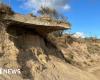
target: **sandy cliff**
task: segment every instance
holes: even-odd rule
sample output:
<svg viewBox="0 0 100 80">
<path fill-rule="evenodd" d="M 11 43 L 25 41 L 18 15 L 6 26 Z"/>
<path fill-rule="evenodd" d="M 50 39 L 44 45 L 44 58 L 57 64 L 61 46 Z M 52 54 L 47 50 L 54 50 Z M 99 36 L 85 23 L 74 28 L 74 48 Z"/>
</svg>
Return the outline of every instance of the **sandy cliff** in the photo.
<svg viewBox="0 0 100 80">
<path fill-rule="evenodd" d="M 51 25 L 49 21 L 46 21 L 50 24 L 46 24 L 42 23 L 43 20 L 38 23 L 41 23 L 43 25 L 38 25 L 34 23 L 34 17 L 32 17 L 32 20 L 28 20 L 28 22 L 27 22 L 23 20 L 28 19 L 28 17 L 22 15 L 20 16 L 19 14 L 19 17 L 22 17 L 20 21 L 18 17 L 13 17 L 16 15 L 12 14 L 11 15 L 7 15 L 7 17 L 6 18 L 4 14 L 1 20 L 0 18 L 0 68 L 20 69 L 21 73 L 19 74 L 0 74 L 0 80 L 99 80 L 99 74 L 100 74 L 99 70 L 100 70 L 99 65 L 96 65 L 99 61 L 100 53 L 99 55 L 100 50 L 100 46 L 91 42 L 91 44 L 87 42 L 81 42 L 75 41 L 71 38 L 63 37 L 57 37 L 53 39 L 49 37 L 47 37 L 49 33 L 53 31 L 66 29 L 70 28 L 67 23 L 63 23 L 63 22 L 58 23 L 55 21 L 52 23 L 56 23 L 52 26 L 49 25 Z M 2 12 L 5 13 L 5 11 Z M 92 47 L 93 51 L 91 49 Z M 94 51 L 95 49 L 95 53 Z"/>
</svg>

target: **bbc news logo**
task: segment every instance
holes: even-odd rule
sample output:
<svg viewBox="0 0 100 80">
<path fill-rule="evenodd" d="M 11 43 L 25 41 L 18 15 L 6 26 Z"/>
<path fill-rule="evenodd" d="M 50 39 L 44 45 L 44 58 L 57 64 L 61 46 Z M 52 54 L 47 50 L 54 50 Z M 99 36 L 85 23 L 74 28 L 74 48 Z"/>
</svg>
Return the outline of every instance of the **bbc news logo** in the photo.
<svg viewBox="0 0 100 80">
<path fill-rule="evenodd" d="M 20 69 L 14 69 L 6 68 L 8 69 L 4 68 L 0 68 L 0 74 L 21 74 L 21 73 Z"/>
</svg>

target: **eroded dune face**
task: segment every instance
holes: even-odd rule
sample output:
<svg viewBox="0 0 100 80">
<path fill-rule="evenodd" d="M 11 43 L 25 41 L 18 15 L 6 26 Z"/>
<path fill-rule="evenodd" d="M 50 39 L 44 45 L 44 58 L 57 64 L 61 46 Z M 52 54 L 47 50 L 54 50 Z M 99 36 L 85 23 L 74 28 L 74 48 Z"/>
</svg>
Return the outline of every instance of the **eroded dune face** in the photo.
<svg viewBox="0 0 100 80">
<path fill-rule="evenodd" d="M 63 23 L 59 21 L 53 21 L 50 19 L 48 20 L 30 16 L 25 16 L 18 14 L 14 15 L 14 13 L 10 8 L 3 5 L 1 5 L 0 8 L 1 11 L 0 12 L 0 80 L 99 80 L 99 74 L 100 74 L 98 70 L 100 69 L 94 69 L 94 67 L 90 69 L 88 69 L 88 68 L 84 70 L 80 69 L 75 65 L 74 65 L 73 61 L 80 65 L 84 63 L 85 64 L 87 64 L 89 59 L 87 59 L 88 54 L 89 54 L 86 48 L 87 48 L 86 44 L 73 43 L 72 45 L 69 45 L 65 43 L 61 44 L 63 43 L 57 38 L 59 40 L 51 40 L 51 41 L 47 39 L 47 33 L 58 30 L 69 29 L 70 27 L 71 26 L 67 23 Z M 7 69 L 5 70 L 11 69 L 15 70 L 16 69 L 20 72 L 15 73 L 6 71 L 4 73 L 1 69 Z M 72 46 L 77 47 L 77 50 L 74 50 L 70 47 L 74 47 Z"/>
<path fill-rule="evenodd" d="M 34 32 L 23 28 L 24 29 L 9 28 L 9 29 L 5 27 L 4 23 L 0 24 L 0 67 L 3 68 L 9 68 L 20 69 L 21 73 L 19 74 L 0 74 L 0 80 L 28 80 L 26 79 L 33 80 L 98 80 L 93 74 L 79 69 L 75 67 L 70 64 L 67 63 L 64 58 L 62 53 L 59 51 L 47 41 L 42 37 L 37 34 L 38 33 L 32 33 Z"/>
</svg>

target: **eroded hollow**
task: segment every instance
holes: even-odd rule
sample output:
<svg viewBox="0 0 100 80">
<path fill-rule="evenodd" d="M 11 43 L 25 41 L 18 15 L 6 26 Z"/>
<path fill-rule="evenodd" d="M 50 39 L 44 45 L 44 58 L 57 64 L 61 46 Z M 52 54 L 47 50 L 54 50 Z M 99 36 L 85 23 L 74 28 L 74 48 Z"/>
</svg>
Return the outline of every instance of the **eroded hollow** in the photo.
<svg viewBox="0 0 100 80">
<path fill-rule="evenodd" d="M 35 73 L 33 72 L 35 71 L 31 72 L 32 71 L 30 66 L 34 66 L 38 64 L 38 66 L 41 66 L 43 70 L 46 67 L 43 65 L 51 59 L 48 57 L 52 55 L 61 59 L 63 59 L 63 57 L 61 53 L 62 52 L 57 51 L 57 49 L 51 45 L 51 43 L 46 40 L 47 39 L 38 34 L 39 33 L 35 30 L 37 29 L 32 29 L 25 27 L 25 25 L 20 24 L 16 25 L 18 24 L 12 24 L 8 26 L 7 29 L 7 33 L 8 33 L 10 37 L 8 38 L 13 42 L 14 42 L 15 47 L 19 50 L 19 52 L 17 56 L 17 63 L 19 64 L 23 78 L 27 79 L 32 78 L 32 80 Z M 30 62 L 31 61 L 33 62 Z"/>
<path fill-rule="evenodd" d="M 35 74 L 32 74 L 31 69 L 31 67 L 30 66 L 33 66 L 34 65 L 34 66 L 38 64 L 43 67 L 44 62 L 42 62 L 42 59 L 46 62 L 49 57 L 47 57 L 48 55 L 47 53 L 49 49 L 48 49 L 46 45 L 46 41 L 43 37 L 39 35 L 37 31 L 34 29 L 26 28 L 24 25 L 20 24 L 22 25 L 18 24 L 19 25 L 15 24 L 12 24 L 7 27 L 7 32 L 9 35 L 9 39 L 13 42 L 15 46 L 19 51 L 19 53 L 17 55 L 17 62 L 20 67 L 23 78 L 28 79 L 33 79 L 33 77 L 31 77 Z M 42 56 L 42 58 L 39 57 Z M 33 64 L 34 62 L 35 64 Z M 31 65 L 29 66 L 27 65 Z M 31 61 L 33 62 L 30 62 Z"/>
<path fill-rule="evenodd" d="M 47 55 L 52 55 L 59 58 L 62 58 L 61 53 L 61 51 L 60 53 L 58 49 L 57 51 L 57 49 L 54 44 L 53 44 L 49 41 L 47 39 L 45 35 L 45 37 L 40 35 L 40 32 L 39 34 L 35 28 L 31 29 L 33 28 L 29 28 L 27 27 L 31 25 L 25 25 L 21 23 L 16 23 L 18 24 L 15 23 L 10 25 L 9 25 L 7 29 L 7 33 L 8 32 L 10 36 L 10 40 L 14 42 L 15 46 L 20 50 L 22 49 L 25 50 L 33 48 L 39 48 L 43 49 L 44 53 Z"/>
</svg>

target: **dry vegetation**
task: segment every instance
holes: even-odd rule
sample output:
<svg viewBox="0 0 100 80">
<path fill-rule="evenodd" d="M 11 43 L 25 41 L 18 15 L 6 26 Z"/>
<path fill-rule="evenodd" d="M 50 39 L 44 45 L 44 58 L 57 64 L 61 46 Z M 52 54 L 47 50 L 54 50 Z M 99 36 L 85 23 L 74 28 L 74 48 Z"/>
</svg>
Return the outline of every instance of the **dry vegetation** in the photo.
<svg viewBox="0 0 100 80">
<path fill-rule="evenodd" d="M 98 63 L 100 59 L 100 44 L 99 40 L 94 40 L 93 38 L 93 40 L 89 38 L 88 40 L 88 38 L 84 39 L 80 38 L 75 38 L 70 35 L 66 35 L 59 37 L 53 36 L 49 36 L 51 40 L 51 44 L 52 42 L 60 51 L 61 49 L 61 53 L 62 52 L 64 56 L 66 61 L 71 64 L 81 68 L 84 68 L 85 67 L 94 65 L 97 61 Z"/>
<path fill-rule="evenodd" d="M 9 6 L 6 5 L 6 7 L 4 4 L 0 4 L 0 18 L 3 18 L 8 15 L 13 15 L 14 13 Z"/>
</svg>

